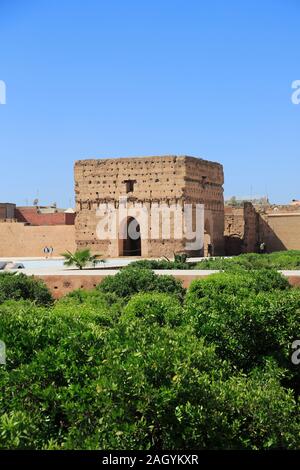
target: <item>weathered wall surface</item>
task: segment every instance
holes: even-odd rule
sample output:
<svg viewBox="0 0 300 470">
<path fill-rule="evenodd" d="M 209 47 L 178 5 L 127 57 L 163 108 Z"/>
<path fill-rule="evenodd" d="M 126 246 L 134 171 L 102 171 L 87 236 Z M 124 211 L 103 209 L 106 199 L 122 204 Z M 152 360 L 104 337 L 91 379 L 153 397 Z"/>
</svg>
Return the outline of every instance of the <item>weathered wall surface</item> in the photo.
<svg viewBox="0 0 300 470">
<path fill-rule="evenodd" d="M 43 251 L 45 246 L 52 246 L 54 249 L 54 256 L 58 256 L 67 250 L 75 251 L 76 247 L 75 240 L 75 226 L 27 226 L 21 223 L 14 222 L 16 223 L 0 223 L 0 257 L 37 257 L 44 256 Z"/>
<path fill-rule="evenodd" d="M 96 287 L 105 277 L 115 275 L 117 271 L 112 270 L 102 274 L 92 275 L 86 274 L 78 275 L 80 274 L 72 275 L 37 275 L 36 277 L 44 281 L 53 295 L 57 299 L 62 297 L 77 289 L 81 289 L 90 290 Z M 183 272 L 174 274 L 172 271 L 166 271 L 163 270 L 155 272 L 160 275 L 168 274 L 173 276 L 182 282 L 183 287 L 188 288 L 193 280 L 201 278 L 205 278 L 209 276 L 207 272 L 203 274 L 196 274 L 192 272 Z"/>
<path fill-rule="evenodd" d="M 186 166 L 185 183 L 183 192 L 185 201 L 194 204 L 200 203 L 205 205 L 205 232 L 207 236 L 207 243 L 211 243 L 215 255 L 224 253 L 224 198 L 223 194 L 224 176 L 223 166 L 217 163 L 210 162 L 195 158 L 186 158 Z M 204 255 L 208 254 L 205 246 Z"/>
<path fill-rule="evenodd" d="M 288 211 L 286 212 L 261 214 L 260 219 L 260 238 L 267 243 L 267 251 L 272 252 L 272 251 L 291 250 L 300 250 L 300 212 L 297 213 Z"/>
<path fill-rule="evenodd" d="M 224 233 L 225 239 L 225 250 L 227 255 L 236 255 L 243 253 L 256 252 L 259 244 L 259 216 L 255 209 L 251 203 L 245 202 L 242 208 L 225 207 L 225 229 Z"/>
<path fill-rule="evenodd" d="M 267 208 L 263 209 L 255 209 L 251 203 L 245 203 L 242 208 L 225 207 L 225 250 L 227 255 L 236 255 L 242 253 L 258 252 L 260 242 L 265 242 L 268 252 L 297 249 L 300 250 L 300 213 L 299 208 L 288 206 L 279 206 L 276 210 Z"/>
<path fill-rule="evenodd" d="M 115 275 L 114 271 L 112 271 L 107 274 L 97 275 L 85 275 L 87 274 L 79 275 L 38 275 L 36 277 L 44 281 L 48 287 L 55 299 L 61 298 L 76 289 L 83 289 L 90 290 L 94 288 L 108 275 Z M 188 288 L 192 281 L 196 279 L 203 279 L 210 275 L 206 272 L 202 274 L 184 271 L 175 275 L 176 279 L 180 280 L 185 288 Z M 300 275 L 287 275 L 288 280 L 292 286 L 300 287 Z M 161 272 L 155 271 L 159 274 L 164 275 L 166 271 L 159 271 Z M 171 271 L 167 271 L 168 274 L 174 275 Z"/>
<path fill-rule="evenodd" d="M 152 157 L 130 158 L 95 160 L 84 160 L 76 162 L 75 166 L 76 218 L 76 241 L 79 248 L 88 247 L 94 252 L 102 253 L 106 257 L 116 257 L 123 254 L 118 235 L 115 240 L 100 240 L 95 231 L 99 220 L 96 215 L 97 208 L 102 204 L 112 204 L 114 208 L 119 208 L 119 198 L 127 196 L 129 209 L 138 204 L 143 208 L 147 208 L 149 213 L 154 204 L 164 204 L 168 207 L 177 204 L 183 207 L 184 203 L 205 203 L 205 210 L 206 228 L 210 235 L 216 254 L 223 252 L 224 211 L 223 202 L 223 169 L 221 165 L 192 157 L 180 156 L 167 156 L 163 157 Z M 146 224 L 140 223 L 141 233 L 141 255 L 147 257 L 172 256 L 174 252 L 185 250 L 185 240 L 162 237 L 153 240 Z M 175 222 L 171 218 L 171 234 Z"/>
<path fill-rule="evenodd" d="M 246 203 L 244 208 L 245 218 L 245 229 L 242 250 L 243 253 L 249 253 L 257 251 L 260 243 L 259 228 L 259 215 L 251 203 Z"/>
<path fill-rule="evenodd" d="M 242 249 L 243 241 L 245 234 L 245 225 L 244 208 L 225 207 L 225 216 L 224 214 L 225 222 L 224 236 L 225 248 L 225 254 L 229 256 L 237 255 L 242 253 Z"/>
</svg>

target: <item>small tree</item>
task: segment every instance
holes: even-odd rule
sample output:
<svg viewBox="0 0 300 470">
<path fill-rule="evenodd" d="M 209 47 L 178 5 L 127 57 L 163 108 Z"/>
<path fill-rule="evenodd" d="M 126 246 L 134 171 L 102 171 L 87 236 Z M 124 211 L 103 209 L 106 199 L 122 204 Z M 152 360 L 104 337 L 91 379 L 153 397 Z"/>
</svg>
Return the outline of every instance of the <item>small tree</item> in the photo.
<svg viewBox="0 0 300 470">
<path fill-rule="evenodd" d="M 64 265 L 67 266 L 75 266 L 81 270 L 86 266 L 86 265 L 91 264 L 95 267 L 98 262 L 103 262 L 103 260 L 99 260 L 97 255 L 92 255 L 89 249 L 86 249 L 82 250 L 77 250 L 74 254 L 69 251 L 61 255 L 65 258 Z"/>
<path fill-rule="evenodd" d="M 228 205 L 235 207 L 237 207 L 239 204 L 237 199 L 236 196 L 232 196 L 228 201 Z"/>
</svg>

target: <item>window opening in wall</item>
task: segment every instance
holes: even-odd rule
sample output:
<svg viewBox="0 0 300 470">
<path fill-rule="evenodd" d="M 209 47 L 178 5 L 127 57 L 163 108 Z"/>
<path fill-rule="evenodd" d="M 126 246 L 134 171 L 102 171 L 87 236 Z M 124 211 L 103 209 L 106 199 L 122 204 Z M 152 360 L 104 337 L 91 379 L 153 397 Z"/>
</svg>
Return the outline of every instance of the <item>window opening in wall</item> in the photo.
<svg viewBox="0 0 300 470">
<path fill-rule="evenodd" d="M 134 192 L 134 186 L 136 182 L 136 180 L 125 180 L 124 182 L 126 186 L 126 193 L 129 193 Z"/>
</svg>

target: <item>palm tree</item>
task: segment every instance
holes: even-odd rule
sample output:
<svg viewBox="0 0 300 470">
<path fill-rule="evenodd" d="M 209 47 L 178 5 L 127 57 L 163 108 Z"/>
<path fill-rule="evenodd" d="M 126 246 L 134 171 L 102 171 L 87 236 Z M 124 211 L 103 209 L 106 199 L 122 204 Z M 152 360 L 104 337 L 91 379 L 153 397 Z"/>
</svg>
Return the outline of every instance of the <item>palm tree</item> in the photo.
<svg viewBox="0 0 300 470">
<path fill-rule="evenodd" d="M 65 258 L 64 265 L 67 266 L 75 266 L 81 270 L 82 270 L 86 265 L 91 264 L 93 264 L 94 268 L 98 262 L 104 262 L 103 258 L 100 260 L 98 259 L 99 255 L 92 255 L 89 249 L 86 249 L 82 250 L 77 250 L 74 254 L 69 251 L 66 252 L 61 255 Z"/>
</svg>

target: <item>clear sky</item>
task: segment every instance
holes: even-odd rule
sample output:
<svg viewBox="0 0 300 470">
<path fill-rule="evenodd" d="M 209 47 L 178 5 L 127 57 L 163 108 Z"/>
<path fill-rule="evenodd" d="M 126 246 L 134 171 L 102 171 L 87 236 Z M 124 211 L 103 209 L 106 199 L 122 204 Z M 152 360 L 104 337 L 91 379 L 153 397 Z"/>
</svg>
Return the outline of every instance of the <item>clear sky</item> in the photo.
<svg viewBox="0 0 300 470">
<path fill-rule="evenodd" d="M 7 85 L 7 104 L 0 106 L 0 200 L 24 204 L 39 196 L 41 203 L 57 202 L 61 206 L 73 205 L 73 163 L 78 158 L 175 154 L 186 154 L 221 162 L 225 169 L 225 194 L 245 197 L 268 194 L 273 202 L 288 202 L 293 198 L 300 198 L 300 105 L 291 104 L 292 82 L 300 78 L 300 0 L 294 0 L 105 0 L 0 0 L 0 77 Z"/>
</svg>

